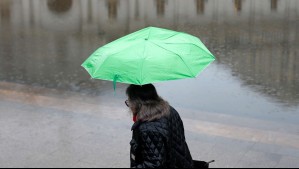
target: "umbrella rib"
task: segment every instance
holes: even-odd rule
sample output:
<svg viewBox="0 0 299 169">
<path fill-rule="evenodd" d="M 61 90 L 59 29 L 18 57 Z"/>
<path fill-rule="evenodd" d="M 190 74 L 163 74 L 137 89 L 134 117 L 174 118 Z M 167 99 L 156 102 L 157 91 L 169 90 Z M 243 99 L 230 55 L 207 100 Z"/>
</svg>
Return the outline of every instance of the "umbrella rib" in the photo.
<svg viewBox="0 0 299 169">
<path fill-rule="evenodd" d="M 148 40 L 149 40 L 151 32 L 152 32 L 152 29 L 150 29 L 145 43 L 144 46 L 143 57 L 142 55 L 143 59 L 142 57 L 141 69 L 139 70 L 141 70 L 140 75 L 140 82 L 138 83 L 142 84 L 143 80 L 143 70 L 144 66 L 143 68 L 145 57 L 146 49 Z"/>
<path fill-rule="evenodd" d="M 141 68 L 140 71 L 141 69 L 140 76 L 140 82 L 138 83 L 142 84 L 143 80 L 143 72 L 144 66 L 143 68 L 144 63 L 146 50 L 147 44 L 146 42 L 144 45 L 143 57 L 142 58 Z"/>
<path fill-rule="evenodd" d="M 106 61 L 109 56 L 107 55 L 106 54 L 105 59 L 104 58 L 102 64 L 100 64 L 92 74 L 92 78 L 96 78 L 95 75 L 101 67 Z"/>
<path fill-rule="evenodd" d="M 206 49 L 209 51 L 204 51 L 206 50 L 201 47 L 193 43 L 163 43 L 168 45 L 171 44 L 178 45 L 176 44 L 183 45 L 192 45 L 197 47 L 209 54 L 211 57 L 215 58 L 215 56 L 208 50 L 210 49 Z"/>
<path fill-rule="evenodd" d="M 169 39 L 178 35 L 182 33 L 178 32 L 174 34 L 169 37 L 165 38 L 168 39 Z"/>
<path fill-rule="evenodd" d="M 123 52 L 128 49 L 132 47 L 132 45 L 125 48 L 124 49 L 108 55 L 107 54 L 103 56 L 100 57 L 105 57 L 105 59 L 102 59 L 105 61 L 101 62 L 103 63 L 99 65 L 93 73 L 92 77 L 93 75 L 94 77 L 94 73 L 95 75 L 101 67 L 103 65 L 104 65 L 108 58 L 113 57 L 113 56 Z M 135 43 L 132 44 L 135 45 Z"/>
<path fill-rule="evenodd" d="M 179 54 L 175 53 L 174 52 L 159 45 L 153 42 L 150 42 L 153 44 L 169 52 L 174 54 L 180 58 L 188 69 L 190 73 L 193 77 L 196 77 L 193 73 L 188 65 L 187 65 L 185 61 Z"/>
</svg>

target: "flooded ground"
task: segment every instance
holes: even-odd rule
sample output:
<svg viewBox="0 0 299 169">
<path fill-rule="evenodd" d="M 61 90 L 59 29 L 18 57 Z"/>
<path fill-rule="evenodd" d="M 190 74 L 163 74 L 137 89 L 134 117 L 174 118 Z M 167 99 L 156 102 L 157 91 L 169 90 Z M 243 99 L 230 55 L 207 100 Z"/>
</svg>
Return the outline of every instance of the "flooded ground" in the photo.
<svg viewBox="0 0 299 169">
<path fill-rule="evenodd" d="M 261 131 L 280 131 L 278 135 L 265 132 L 259 134 L 270 136 L 259 141 L 265 144 L 277 144 L 299 149 L 298 144 L 290 140 L 294 140 L 298 142 L 299 128 L 299 34 L 299 0 L 234 0 L 230 1 L 204 0 L 87 0 L 0 0 L 0 106 L 2 113 L 6 111 L 5 107 L 23 108 L 17 104 L 36 106 L 45 106 L 60 110 L 77 112 L 77 110 L 87 113 L 100 107 L 93 107 L 87 111 L 82 104 L 103 106 L 103 111 L 121 112 L 123 108 L 124 93 L 127 85 L 123 84 L 118 84 L 116 96 L 114 96 L 112 83 L 98 80 L 91 80 L 86 71 L 80 66 L 83 62 L 93 51 L 107 43 L 130 33 L 148 26 L 156 26 L 189 33 L 199 37 L 218 59 L 197 78 L 156 84 L 160 94 L 174 106 L 181 110 L 181 114 L 188 124 L 205 124 L 216 130 L 209 131 L 201 127 L 201 134 L 237 139 L 256 142 L 251 136 L 235 135 L 228 137 L 222 132 L 216 131 L 217 127 L 204 122 L 236 126 L 227 130 L 238 131 L 238 127 L 245 129 L 249 133 L 257 133 Z M 277 136 L 285 136 L 288 140 L 271 140 Z M 274 167 L 281 163 L 276 156 L 270 156 L 273 161 L 278 161 Z M 258 155 L 250 151 L 244 156 L 254 157 Z M 50 99 L 67 100 L 64 105 L 59 105 L 59 101 Z M 198 135 L 190 133 L 191 140 L 196 140 Z M 114 118 L 111 114 L 107 113 L 102 116 L 108 118 Z M 124 118 L 129 118 L 124 110 L 124 115 L 117 114 Z M 192 126 L 187 127 L 190 132 L 194 132 Z M 77 107 L 70 102 L 77 102 Z M 109 105 L 116 109 L 108 109 Z M 292 157 L 292 152 L 287 154 Z"/>
<path fill-rule="evenodd" d="M 156 84 L 165 97 L 170 98 L 172 103 L 200 110 L 239 115 L 258 116 L 268 116 L 266 118 L 273 118 L 278 115 L 293 121 L 294 114 L 299 115 L 299 60 L 298 53 L 299 33 L 298 6 L 299 2 L 290 0 L 284 1 L 275 0 L 249 1 L 236 0 L 231 2 L 219 1 L 188 0 L 183 2 L 179 0 L 167 2 L 163 0 L 138 1 L 128 0 L 119 1 L 115 0 L 82 1 L 78 0 L 66 0 L 62 1 L 48 0 L 21 1 L 17 0 L 2 0 L 0 8 L 1 16 L 0 52 L 1 56 L 0 69 L 0 80 L 3 81 L 64 90 L 101 96 L 101 93 L 112 93 L 111 83 L 91 80 L 86 72 L 79 65 L 97 48 L 122 36 L 148 26 L 157 26 L 190 33 L 201 38 L 206 45 L 217 57 L 217 61 L 195 80 L 191 80 Z M 118 88 L 126 88 L 123 84 Z"/>
</svg>

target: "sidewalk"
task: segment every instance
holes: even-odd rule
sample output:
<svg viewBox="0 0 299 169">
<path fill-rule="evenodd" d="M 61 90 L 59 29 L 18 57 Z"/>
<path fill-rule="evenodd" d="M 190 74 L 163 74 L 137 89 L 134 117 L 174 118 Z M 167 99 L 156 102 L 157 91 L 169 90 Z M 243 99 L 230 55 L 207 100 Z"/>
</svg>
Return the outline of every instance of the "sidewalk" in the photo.
<svg viewBox="0 0 299 169">
<path fill-rule="evenodd" d="M 0 83 L 0 167 L 49 167 L 53 168 L 60 167 L 70 167 L 74 168 L 83 167 L 92 168 L 101 167 L 129 167 L 129 144 L 131 137 L 131 119 L 127 109 L 124 105 L 122 96 L 105 98 L 86 96 L 82 94 L 28 86 L 3 82 Z M 187 141 L 195 159 L 206 160 L 217 160 L 210 167 L 272 167 L 299 167 L 299 126 L 277 124 L 270 121 L 264 121 L 203 112 L 181 108 L 177 108 L 180 112 L 198 114 L 197 118 L 191 119 L 181 113 L 185 125 Z"/>
</svg>

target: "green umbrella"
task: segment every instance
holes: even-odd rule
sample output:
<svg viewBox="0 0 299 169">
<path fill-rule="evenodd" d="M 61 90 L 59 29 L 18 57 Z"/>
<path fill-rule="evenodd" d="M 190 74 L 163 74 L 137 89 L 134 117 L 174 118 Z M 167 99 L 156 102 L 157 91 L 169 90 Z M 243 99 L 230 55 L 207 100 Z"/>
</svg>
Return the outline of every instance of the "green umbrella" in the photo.
<svg viewBox="0 0 299 169">
<path fill-rule="evenodd" d="M 115 86 L 116 82 L 140 85 L 164 81 L 189 78 L 194 78 L 212 62 L 216 59 L 213 55 L 198 38 L 185 33 L 153 27 L 149 27 L 128 35 L 110 43 L 100 48 L 93 53 L 82 65 L 89 73 L 92 78 L 113 81 Z"/>
</svg>

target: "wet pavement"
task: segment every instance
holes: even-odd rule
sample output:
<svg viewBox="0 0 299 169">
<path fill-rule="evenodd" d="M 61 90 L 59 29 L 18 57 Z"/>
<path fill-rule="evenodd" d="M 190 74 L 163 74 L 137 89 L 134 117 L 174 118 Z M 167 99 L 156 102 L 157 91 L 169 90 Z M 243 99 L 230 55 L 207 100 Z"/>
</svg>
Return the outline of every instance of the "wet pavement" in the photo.
<svg viewBox="0 0 299 169">
<path fill-rule="evenodd" d="M 0 167 L 118 167 L 129 167 L 129 143 L 131 134 L 130 129 L 132 124 L 130 115 L 123 104 L 124 97 L 119 95 L 116 97 L 106 98 L 111 101 L 101 101 L 101 97 L 93 97 L 73 92 L 65 92 L 63 97 L 60 90 L 42 88 L 2 82 L 0 91 L 1 143 Z M 177 106 L 182 115 L 186 130 L 187 141 L 195 159 L 208 160 L 216 159 L 216 163 L 211 165 L 211 167 L 296 167 L 299 165 L 297 160 L 299 156 L 299 144 L 298 125 L 277 123 L 270 120 L 264 120 L 200 111 Z M 184 114 L 196 114 L 196 118 L 189 117 Z M 125 89 L 119 89 L 120 94 Z"/>
<path fill-rule="evenodd" d="M 299 2 L 295 0 L 246 1 L 240 0 L 229 1 L 179 0 L 168 1 L 160 0 L 139 1 L 127 0 L 21 0 L 0 0 L 0 167 L 129 167 L 129 143 L 131 135 L 130 129 L 132 124 L 131 117 L 124 103 L 126 84 L 118 84 L 115 96 L 111 82 L 90 79 L 86 71 L 79 66 L 95 49 L 113 40 L 147 26 L 157 26 L 187 32 L 198 36 L 218 59 L 196 79 L 182 80 L 155 84 L 160 94 L 180 112 L 186 128 L 186 136 L 194 158 L 204 160 L 217 160 L 211 167 L 299 167 L 299 84 L 299 36 Z"/>
</svg>

